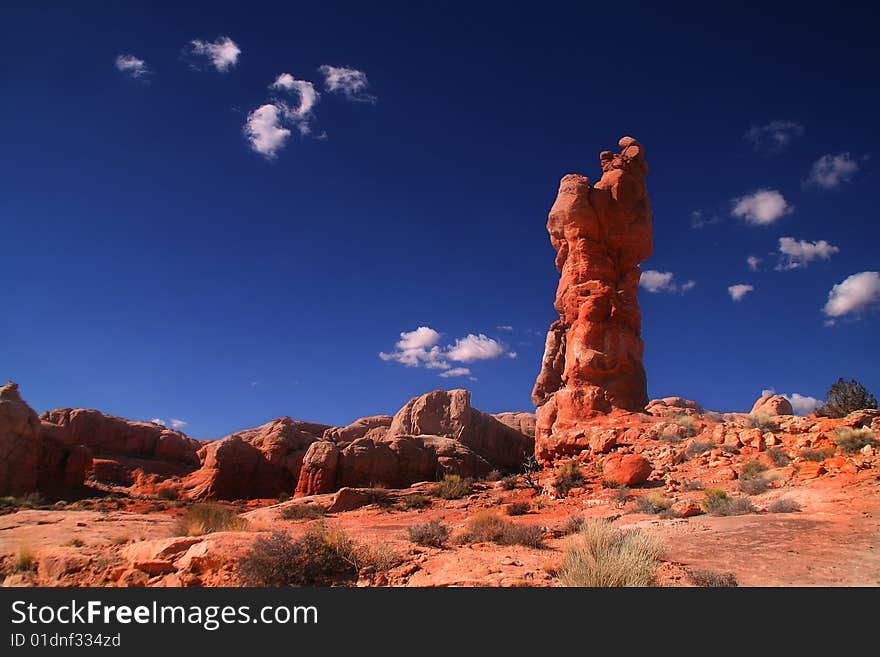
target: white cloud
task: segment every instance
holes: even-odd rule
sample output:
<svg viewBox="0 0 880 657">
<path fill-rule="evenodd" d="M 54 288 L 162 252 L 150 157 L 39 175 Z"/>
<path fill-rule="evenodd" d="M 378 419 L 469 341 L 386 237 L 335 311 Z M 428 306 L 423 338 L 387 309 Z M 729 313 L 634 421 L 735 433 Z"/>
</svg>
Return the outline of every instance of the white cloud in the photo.
<svg viewBox="0 0 880 657">
<path fill-rule="evenodd" d="M 824 314 L 832 318 L 860 312 L 875 304 L 880 303 L 880 273 L 873 271 L 865 271 L 850 276 L 840 283 L 833 286 L 829 294 L 828 300 L 823 310 Z"/>
<path fill-rule="evenodd" d="M 734 199 L 733 203 L 732 216 L 743 219 L 748 223 L 754 225 L 768 225 L 773 223 L 783 216 L 791 213 L 794 209 L 777 190 L 760 189 L 750 194 Z"/>
<path fill-rule="evenodd" d="M 366 92 L 369 85 L 365 72 L 352 68 L 343 66 L 337 67 L 329 65 L 323 65 L 318 69 L 324 77 L 324 86 L 329 92 L 342 93 L 348 100 L 376 104 L 377 97 Z"/>
<path fill-rule="evenodd" d="M 702 210 L 698 209 L 691 212 L 691 217 L 690 224 L 692 228 L 698 229 L 708 225 L 719 224 L 723 219 L 714 213 L 708 215 Z"/>
<path fill-rule="evenodd" d="M 244 129 L 244 133 L 252 149 L 270 159 L 274 158 L 279 150 L 284 147 L 287 140 L 291 136 L 291 131 L 282 125 L 283 111 L 277 104 L 268 103 L 256 109 L 248 115 Z"/>
<path fill-rule="evenodd" d="M 142 78 L 151 72 L 147 66 L 145 61 L 130 54 L 119 54 L 115 60 L 115 66 L 117 70 L 130 76 L 135 79 Z"/>
<path fill-rule="evenodd" d="M 190 42 L 190 52 L 194 55 L 207 58 L 215 69 L 219 72 L 224 73 L 237 64 L 238 58 L 241 53 L 239 46 L 231 39 L 225 36 L 221 36 L 213 42 L 207 42 L 199 39 L 195 39 Z"/>
<path fill-rule="evenodd" d="M 182 420 L 171 418 L 170 423 L 171 427 L 175 429 L 180 430 L 186 427 L 188 423 Z"/>
<path fill-rule="evenodd" d="M 824 189 L 834 189 L 846 182 L 850 182 L 859 169 L 859 163 L 848 153 L 841 153 L 836 155 L 828 154 L 824 155 L 814 162 L 807 183 Z"/>
<path fill-rule="evenodd" d="M 455 344 L 447 350 L 447 356 L 450 360 L 467 363 L 479 360 L 494 359 L 504 354 L 506 350 L 502 344 L 491 338 L 483 334 L 475 335 L 470 333 L 467 337 L 458 339 Z"/>
<path fill-rule="evenodd" d="M 737 284 L 728 287 L 728 291 L 732 299 L 737 302 L 742 300 L 749 292 L 755 291 L 753 285 L 744 284 Z"/>
<path fill-rule="evenodd" d="M 501 325 L 496 327 L 498 330 L 507 331 L 512 331 L 514 330 L 512 326 L 508 325 Z"/>
<path fill-rule="evenodd" d="M 400 338 L 395 345 L 395 350 L 389 353 L 379 352 L 381 360 L 397 362 L 407 367 L 425 367 L 426 369 L 441 370 L 439 376 L 446 378 L 454 376 L 471 376 L 470 370 L 462 367 L 453 367 L 452 363 L 469 363 L 480 360 L 494 359 L 503 356 L 515 358 L 516 352 L 508 351 L 506 345 L 483 334 L 470 334 L 463 338 L 457 339 L 453 344 L 442 347 L 438 344 L 442 334 L 427 326 L 422 326 L 412 331 L 400 333 Z"/>
<path fill-rule="evenodd" d="M 692 289 L 696 286 L 696 281 L 690 280 L 680 286 L 674 279 L 674 274 L 670 272 L 663 272 L 655 270 L 646 270 L 640 274 L 639 286 L 652 293 L 669 292 L 677 292 L 684 293 Z"/>
<path fill-rule="evenodd" d="M 779 251 L 781 255 L 780 263 L 776 268 L 780 270 L 791 270 L 805 267 L 815 259 L 828 260 L 834 254 L 841 250 L 824 240 L 820 240 L 816 242 L 811 242 L 804 240 L 799 241 L 790 237 L 781 237 L 779 241 Z"/>
<path fill-rule="evenodd" d="M 280 90 L 297 96 L 298 100 L 297 106 L 291 107 L 281 102 L 276 103 L 281 107 L 286 119 L 295 124 L 301 134 L 305 135 L 311 132 L 310 121 L 312 117 L 312 110 L 317 102 L 319 95 L 310 81 L 298 80 L 288 73 L 281 73 L 269 88 L 275 90 Z"/>
<path fill-rule="evenodd" d="M 469 368 L 462 367 L 458 367 L 447 370 L 439 374 L 440 377 L 445 378 L 464 376 L 470 376 L 471 372 Z"/>
<path fill-rule="evenodd" d="M 798 393 L 784 394 L 781 395 L 791 403 L 795 415 L 808 415 L 814 411 L 823 404 L 823 401 L 809 396 L 805 396 Z M 772 388 L 762 390 L 761 397 L 778 394 L 773 388 Z"/>
<path fill-rule="evenodd" d="M 152 423 L 157 424 L 161 426 L 166 426 L 166 422 L 160 418 L 153 418 L 151 421 Z"/>
<path fill-rule="evenodd" d="M 776 120 L 762 126 L 753 126 L 744 134 L 744 138 L 752 143 L 755 149 L 771 153 L 778 153 L 804 133 L 804 127 L 796 122 Z"/>
<path fill-rule="evenodd" d="M 756 256 L 751 255 L 746 258 L 746 261 L 751 271 L 758 271 L 762 259 Z"/>
</svg>

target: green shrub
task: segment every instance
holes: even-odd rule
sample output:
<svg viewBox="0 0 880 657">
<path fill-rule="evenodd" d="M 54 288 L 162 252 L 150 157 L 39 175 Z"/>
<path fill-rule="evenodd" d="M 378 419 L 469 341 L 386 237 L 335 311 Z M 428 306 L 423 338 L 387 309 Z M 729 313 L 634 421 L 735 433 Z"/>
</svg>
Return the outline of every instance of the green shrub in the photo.
<svg viewBox="0 0 880 657">
<path fill-rule="evenodd" d="M 238 563 L 238 576 L 245 585 L 272 587 L 321 585 L 325 586 L 355 578 L 358 568 L 349 546 L 341 546 L 339 540 L 331 535 L 324 526 L 316 526 L 294 541 L 286 532 L 276 531 L 267 536 L 259 536 L 254 542 L 250 550 Z"/>
<path fill-rule="evenodd" d="M 827 447 L 822 449 L 804 448 L 799 452 L 799 456 L 804 459 L 809 461 L 820 462 L 826 459 L 834 456 L 836 452 L 836 448 Z"/>
<path fill-rule="evenodd" d="M 574 488 L 580 486 L 584 480 L 583 474 L 578 463 L 572 461 L 558 466 L 554 471 L 554 475 L 553 486 L 559 496 L 566 496 Z"/>
<path fill-rule="evenodd" d="M 408 529 L 409 540 L 418 545 L 433 547 L 442 547 L 448 539 L 451 530 L 447 525 L 438 520 L 434 520 L 427 523 L 414 525 Z"/>
<path fill-rule="evenodd" d="M 635 498 L 636 507 L 641 513 L 650 514 L 658 514 L 670 508 L 671 504 L 662 494 L 656 493 L 649 493 Z"/>
<path fill-rule="evenodd" d="M 790 464 L 791 460 L 786 451 L 780 447 L 776 446 L 767 449 L 767 454 L 776 467 L 784 467 Z"/>
<path fill-rule="evenodd" d="M 759 429 L 763 432 L 773 431 L 777 430 L 776 422 L 772 416 L 765 414 L 749 414 L 747 417 L 747 422 L 749 427 Z"/>
<path fill-rule="evenodd" d="M 191 506 L 177 522 L 174 529 L 175 535 L 182 536 L 198 536 L 210 533 L 224 531 L 246 531 L 249 527 L 248 522 L 239 516 L 232 510 L 227 507 L 217 503 L 202 503 Z"/>
<path fill-rule="evenodd" d="M 431 503 L 431 499 L 425 495 L 417 493 L 405 496 L 398 503 L 401 509 L 406 510 L 415 510 L 430 507 Z"/>
<path fill-rule="evenodd" d="M 768 469 L 766 465 L 757 459 L 753 459 L 745 464 L 742 468 L 740 474 L 739 488 L 743 492 L 749 495 L 756 495 L 765 492 L 769 486 L 769 482 L 765 475 L 766 470 Z"/>
<path fill-rule="evenodd" d="M 851 428 L 842 428 L 837 430 L 837 435 L 835 442 L 842 452 L 849 454 L 853 454 L 858 452 L 867 445 L 876 446 L 879 444 L 873 432 L 867 427 L 857 429 Z"/>
<path fill-rule="evenodd" d="M 715 516 L 725 516 L 742 515 L 754 511 L 754 508 L 748 499 L 739 497 L 735 498 L 728 496 L 727 492 L 720 488 L 709 488 L 705 490 L 705 497 L 701 504 L 704 511 L 709 514 Z"/>
<path fill-rule="evenodd" d="M 566 546 L 559 578 L 563 585 L 579 587 L 616 587 L 653 586 L 656 581 L 656 572 L 662 551 L 660 544 L 652 537 L 639 530 L 623 532 L 602 521 L 589 521 L 582 529 Z"/>
<path fill-rule="evenodd" d="M 827 395 L 826 403 L 817 410 L 817 415 L 835 418 L 841 418 L 856 410 L 877 408 L 878 404 L 876 399 L 862 384 L 855 380 L 846 381 L 840 377 L 837 382 L 832 385 Z"/>
<path fill-rule="evenodd" d="M 543 547 L 543 532 L 540 527 L 529 525 L 517 525 L 490 511 L 485 511 L 477 514 L 469 519 L 461 540 L 467 543 L 490 542 L 502 545 L 512 545 L 517 544 L 532 547 Z"/>
<path fill-rule="evenodd" d="M 768 469 L 767 465 L 756 459 L 752 459 L 741 467 L 740 478 L 751 478 L 759 475 Z"/>
<path fill-rule="evenodd" d="M 531 505 L 527 502 L 514 502 L 506 505 L 506 514 L 509 516 L 519 516 L 527 514 L 531 509 Z"/>
<path fill-rule="evenodd" d="M 694 457 L 702 454 L 714 447 L 714 443 L 710 441 L 695 441 L 690 442 L 685 454 L 689 457 Z"/>
<path fill-rule="evenodd" d="M 444 499 L 459 499 L 471 493 L 473 486 L 473 480 L 468 478 L 463 478 L 455 474 L 450 474 L 445 476 L 435 487 L 435 495 Z"/>
</svg>

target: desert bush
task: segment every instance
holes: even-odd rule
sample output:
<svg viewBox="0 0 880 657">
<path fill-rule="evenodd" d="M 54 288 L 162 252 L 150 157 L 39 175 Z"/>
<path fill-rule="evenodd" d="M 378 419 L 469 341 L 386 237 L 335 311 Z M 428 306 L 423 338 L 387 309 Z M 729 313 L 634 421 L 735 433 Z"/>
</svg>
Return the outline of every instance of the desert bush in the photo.
<svg viewBox="0 0 880 657">
<path fill-rule="evenodd" d="M 202 503 L 191 506 L 177 522 L 174 529 L 176 536 L 197 536 L 220 531 L 246 531 L 249 526 L 246 520 L 240 517 L 232 510 L 225 506 L 215 503 Z"/>
<path fill-rule="evenodd" d="M 619 504 L 625 504 L 631 497 L 631 492 L 629 488 L 625 486 L 618 486 L 620 487 L 615 487 L 613 492 L 611 495 L 611 500 Z"/>
<path fill-rule="evenodd" d="M 543 532 L 540 527 L 529 525 L 517 525 L 490 511 L 486 511 L 477 514 L 469 519 L 461 540 L 467 543 L 490 542 L 502 545 L 512 545 L 516 544 L 531 547 L 543 547 Z"/>
<path fill-rule="evenodd" d="M 488 482 L 492 482 L 499 481 L 502 477 L 501 472 L 497 469 L 493 469 L 485 476 L 484 480 Z"/>
<path fill-rule="evenodd" d="M 774 431 L 777 429 L 776 422 L 772 416 L 765 414 L 749 414 L 746 419 L 749 427 L 759 429 L 763 432 Z"/>
<path fill-rule="evenodd" d="M 116 546 L 125 545 L 129 543 L 133 540 L 131 536 L 127 534 L 120 534 L 122 535 L 117 535 L 110 538 L 110 544 Z"/>
<path fill-rule="evenodd" d="M 414 525 L 408 529 L 408 534 L 409 540 L 418 545 L 432 547 L 442 547 L 448 539 L 451 530 L 447 525 L 438 520 L 434 520 L 427 523 Z"/>
<path fill-rule="evenodd" d="M 684 438 L 675 433 L 665 433 L 661 435 L 660 440 L 667 443 L 672 445 L 680 443 L 684 440 Z"/>
<path fill-rule="evenodd" d="M 699 480 L 685 480 L 683 483 L 684 490 L 689 491 L 698 491 L 704 489 L 703 483 Z"/>
<path fill-rule="evenodd" d="M 767 491 L 769 487 L 769 482 L 765 476 L 762 474 L 754 477 L 746 478 L 740 478 L 738 489 L 747 495 L 759 495 Z"/>
<path fill-rule="evenodd" d="M 428 507 L 431 505 L 431 499 L 425 495 L 417 493 L 405 496 L 398 503 L 400 508 L 404 510 L 409 510 L 420 509 Z"/>
<path fill-rule="evenodd" d="M 179 493 L 177 489 L 169 486 L 165 486 L 158 489 L 157 494 L 157 498 L 168 501 L 175 501 L 179 499 Z"/>
<path fill-rule="evenodd" d="M 565 496 L 574 488 L 581 485 L 584 480 L 582 472 L 578 463 L 572 461 L 558 466 L 554 471 L 554 475 L 553 486 L 559 496 Z"/>
<path fill-rule="evenodd" d="M 244 585 L 274 587 L 320 585 L 329 585 L 339 581 L 352 579 L 357 575 L 358 567 L 354 560 L 350 558 L 350 546 L 340 547 L 339 540 L 331 536 L 325 526 L 317 525 L 295 541 L 286 532 L 276 531 L 267 536 L 258 536 L 248 553 L 240 559 L 237 571 Z"/>
<path fill-rule="evenodd" d="M 72 547 L 83 547 L 85 544 L 83 540 L 78 538 L 73 538 L 64 543 L 65 546 Z"/>
<path fill-rule="evenodd" d="M 31 548 L 27 545 L 21 545 L 16 552 L 12 562 L 12 571 L 23 572 L 36 570 L 37 564 L 36 558 Z"/>
<path fill-rule="evenodd" d="M 696 586 L 712 588 L 717 587 L 737 587 L 738 583 L 735 574 L 731 572 L 725 573 L 721 573 L 714 571 L 692 571 L 688 572 L 688 579 Z"/>
<path fill-rule="evenodd" d="M 506 505 L 506 514 L 509 516 L 519 516 L 527 514 L 531 509 L 531 505 L 527 502 L 514 502 Z"/>
<path fill-rule="evenodd" d="M 565 549 L 562 566 L 559 572 L 559 579 L 563 585 L 579 587 L 613 587 L 650 586 L 655 584 L 657 568 L 662 550 L 657 540 L 639 530 L 624 532 L 603 521 L 591 521 L 586 523 L 576 537 L 571 540 Z"/>
<path fill-rule="evenodd" d="M 689 415 L 679 415 L 674 418 L 675 423 L 683 429 L 685 437 L 694 437 L 697 433 L 697 428 L 696 423 L 693 417 Z"/>
<path fill-rule="evenodd" d="M 790 464 L 791 460 L 787 453 L 783 448 L 776 446 L 767 449 L 767 455 L 773 462 L 776 467 L 784 467 Z"/>
<path fill-rule="evenodd" d="M 501 479 L 500 482 L 501 488 L 505 490 L 512 490 L 516 489 L 519 482 L 519 477 L 516 475 L 510 475 Z"/>
<path fill-rule="evenodd" d="M 741 469 L 740 476 L 742 478 L 752 478 L 760 475 L 769 468 L 762 462 L 756 459 L 752 459 L 743 465 Z"/>
<path fill-rule="evenodd" d="M 571 515 L 562 526 L 560 530 L 563 536 L 574 534 L 582 530 L 587 521 L 581 515 Z"/>
<path fill-rule="evenodd" d="M 364 490 L 367 500 L 367 504 L 370 504 L 386 510 L 390 509 L 395 505 L 395 501 L 392 495 L 383 487 L 375 486 Z"/>
<path fill-rule="evenodd" d="M 695 441 L 697 440 L 691 442 L 687 448 L 686 453 L 687 457 L 692 457 L 697 456 L 711 449 L 714 445 L 714 443 L 710 441 Z"/>
<path fill-rule="evenodd" d="M 326 515 L 326 508 L 320 505 L 312 503 L 295 504 L 282 508 L 279 514 L 282 519 L 289 520 L 313 520 Z"/>
<path fill-rule="evenodd" d="M 799 512 L 801 508 L 800 504 L 793 500 L 781 498 L 772 503 L 768 508 L 769 513 L 788 513 Z"/>
<path fill-rule="evenodd" d="M 842 452 L 849 454 L 853 454 L 858 452 L 867 445 L 876 446 L 879 444 L 873 432 L 868 427 L 863 427 L 858 429 L 852 428 L 842 428 L 837 430 L 837 435 L 835 442 Z"/>
<path fill-rule="evenodd" d="M 728 516 L 741 515 L 752 512 L 754 508 L 751 502 L 746 498 L 728 496 L 727 492 L 720 488 L 707 488 L 705 491 L 705 497 L 701 504 L 704 511 L 709 514 L 715 516 Z"/>
<path fill-rule="evenodd" d="M 444 499 L 458 499 L 471 493 L 473 486 L 473 480 L 468 478 L 463 478 L 455 474 L 449 474 L 444 476 L 442 480 L 438 482 L 435 488 L 435 495 Z"/>
<path fill-rule="evenodd" d="M 728 444 L 726 445 L 722 445 L 721 448 L 722 452 L 729 454 L 740 455 L 741 451 L 738 447 L 733 445 Z"/>
<path fill-rule="evenodd" d="M 658 514 L 668 509 L 672 505 L 662 494 L 656 493 L 649 493 L 635 498 L 636 507 L 639 512 L 647 514 Z"/>
<path fill-rule="evenodd" d="M 855 380 L 846 381 L 840 377 L 837 382 L 830 388 L 824 405 L 817 409 L 817 415 L 835 418 L 842 418 L 854 411 L 865 409 L 872 409 L 878 407 L 877 399 L 860 383 Z"/>
<path fill-rule="evenodd" d="M 541 467 L 538 463 L 536 457 L 532 454 L 525 456 L 521 466 L 521 474 L 522 472 L 524 482 L 530 487 L 536 490 L 541 488 L 535 478 L 536 474 L 541 471 Z"/>
<path fill-rule="evenodd" d="M 799 453 L 799 456 L 804 459 L 809 461 L 820 462 L 835 455 L 836 449 L 834 448 L 827 447 L 822 449 L 806 448 L 802 449 Z"/>
</svg>

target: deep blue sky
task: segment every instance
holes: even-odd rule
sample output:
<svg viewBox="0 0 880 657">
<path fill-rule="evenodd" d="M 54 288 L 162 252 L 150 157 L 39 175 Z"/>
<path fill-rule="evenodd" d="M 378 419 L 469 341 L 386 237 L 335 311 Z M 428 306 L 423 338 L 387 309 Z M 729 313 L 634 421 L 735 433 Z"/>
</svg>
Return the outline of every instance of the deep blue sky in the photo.
<svg viewBox="0 0 880 657">
<path fill-rule="evenodd" d="M 855 377 L 880 394 L 876 342 L 880 313 L 869 308 L 848 313 L 828 327 L 822 310 L 832 286 L 857 273 L 880 270 L 877 235 L 878 53 L 874 20 L 855 8 L 712 8 L 630 3 L 504 4 L 388 3 L 311 3 L 103 5 L 4 2 L 0 15 L 0 229 L 4 281 L 0 317 L 0 378 L 16 380 L 35 409 L 81 405 L 136 419 L 180 418 L 194 437 L 212 438 L 283 415 L 333 423 L 397 409 L 411 396 L 439 387 L 469 387 L 476 406 L 489 411 L 529 409 L 558 278 L 544 224 L 561 176 L 570 171 L 599 176 L 598 154 L 629 133 L 643 142 L 651 169 L 648 181 L 654 209 L 655 255 L 642 266 L 697 285 L 686 293 L 640 291 L 650 396 L 683 395 L 718 410 L 746 410 L 764 388 L 822 398 L 837 376 Z M 271 98 L 268 86 L 283 71 L 314 83 L 321 95 L 314 109 L 314 137 L 293 135 L 272 161 L 250 150 L 242 129 L 248 114 Z M 438 371 L 379 359 L 406 332 L 421 326 L 442 332 L 441 348 L 468 334 L 487 334 L 518 355 L 466 363 L 474 378 L 438 378 Z M 761 189 L 777 190 L 794 210 L 763 227 L 731 216 L 732 200 Z M 376 104 L 351 102 L 324 89 L 319 65 L 350 66 L 366 73 Z M 242 55 L 225 74 L 180 55 L 191 39 L 213 40 L 222 34 L 234 39 Z M 840 251 L 791 271 L 777 271 L 779 237 L 828 242 Z M 795 122 L 803 131 L 775 153 L 744 138 L 747 129 L 775 121 Z M 804 183 L 818 158 L 846 153 L 857 167 L 830 189 Z M 119 53 L 143 58 L 152 74 L 135 80 L 113 66 Z M 738 303 L 727 292 L 736 283 L 755 288 Z M 763 257 L 759 272 L 749 271 L 747 255 Z M 692 228 L 694 210 L 711 222 Z"/>
</svg>

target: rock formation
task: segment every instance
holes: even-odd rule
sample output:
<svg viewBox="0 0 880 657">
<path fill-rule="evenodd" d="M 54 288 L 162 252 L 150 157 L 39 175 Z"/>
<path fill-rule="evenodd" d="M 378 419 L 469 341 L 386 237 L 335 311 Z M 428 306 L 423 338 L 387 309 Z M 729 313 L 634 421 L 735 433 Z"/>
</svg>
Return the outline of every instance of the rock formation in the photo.
<svg viewBox="0 0 880 657">
<path fill-rule="evenodd" d="M 68 491 L 82 485 L 87 472 L 91 468 L 92 458 L 89 449 L 78 443 L 58 427 L 48 422 L 42 422 L 32 408 L 24 402 L 15 383 L 9 382 L 0 388 L 0 495 L 20 495 L 37 492 L 51 494 L 57 491 Z"/>
<path fill-rule="evenodd" d="M 300 496 L 332 492 L 344 486 L 378 486 L 401 487 L 420 481 L 437 479 L 448 473 L 475 478 L 486 474 L 494 467 L 515 468 L 533 451 L 533 438 L 470 406 L 470 392 L 459 389 L 449 391 L 437 390 L 412 399 L 395 415 L 387 431 L 373 436 L 374 429 L 349 443 L 339 445 L 327 440 L 312 444 L 304 459 L 296 493 Z"/>
<path fill-rule="evenodd" d="M 763 396 L 756 401 L 751 410 L 751 414 L 758 415 L 794 415 L 793 407 L 788 399 L 781 395 L 769 394 Z"/>
<path fill-rule="evenodd" d="M 555 304 L 559 317 L 548 330 L 541 370 L 531 396 L 537 408 L 537 456 L 546 462 L 556 456 L 578 452 L 584 446 L 579 436 L 584 422 L 614 410 L 643 411 L 647 403 L 646 378 L 642 362 L 643 344 L 640 335 L 641 320 L 637 297 L 640 272 L 638 265 L 652 254 L 652 217 L 645 182 L 647 167 L 641 145 L 629 136 L 620 140 L 621 153 L 603 152 L 600 156 L 603 177 L 594 185 L 583 175 L 571 174 L 564 176 L 547 224 L 560 275 Z M 563 446 L 560 455 L 555 446 Z"/>
</svg>

